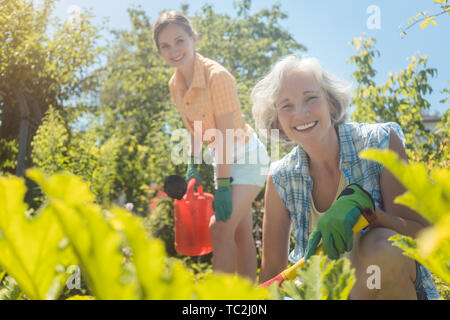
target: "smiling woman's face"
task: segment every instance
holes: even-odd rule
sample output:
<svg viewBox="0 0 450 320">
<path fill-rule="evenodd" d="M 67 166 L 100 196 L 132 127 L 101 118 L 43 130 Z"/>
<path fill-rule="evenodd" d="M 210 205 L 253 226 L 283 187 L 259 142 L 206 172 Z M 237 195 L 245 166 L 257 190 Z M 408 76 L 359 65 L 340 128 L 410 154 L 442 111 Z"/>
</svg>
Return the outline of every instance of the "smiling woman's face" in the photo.
<svg viewBox="0 0 450 320">
<path fill-rule="evenodd" d="M 188 34 L 182 26 L 170 22 L 160 33 L 158 37 L 158 42 L 161 55 L 170 66 L 177 68 L 188 65 L 193 64 L 195 51 L 196 38 Z"/>
<path fill-rule="evenodd" d="M 279 94 L 275 102 L 278 118 L 279 127 L 286 135 L 290 139 L 304 146 L 316 143 L 325 142 L 323 138 L 329 136 L 330 130 L 334 130 L 331 120 L 331 115 L 336 113 L 336 111 L 327 100 L 325 91 L 322 89 L 314 76 L 311 72 L 298 71 L 294 71 L 285 77 Z"/>
</svg>

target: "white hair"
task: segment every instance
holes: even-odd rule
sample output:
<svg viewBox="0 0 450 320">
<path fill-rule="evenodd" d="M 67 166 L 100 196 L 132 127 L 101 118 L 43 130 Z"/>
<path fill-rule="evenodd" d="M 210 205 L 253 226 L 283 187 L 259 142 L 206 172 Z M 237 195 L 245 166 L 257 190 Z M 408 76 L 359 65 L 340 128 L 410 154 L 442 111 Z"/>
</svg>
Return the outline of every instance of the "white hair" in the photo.
<svg viewBox="0 0 450 320">
<path fill-rule="evenodd" d="M 324 70 L 316 58 L 302 58 L 296 55 L 290 55 L 277 62 L 269 73 L 261 80 L 256 84 L 251 93 L 252 106 L 252 114 L 255 120 L 256 128 L 266 137 L 270 136 L 270 130 L 275 129 L 279 129 L 279 140 L 285 141 L 289 141 L 288 138 L 278 126 L 278 120 L 275 102 L 280 92 L 285 77 L 295 71 L 312 72 L 322 89 L 326 92 L 327 100 L 336 110 L 336 114 L 332 116 L 332 122 L 334 126 L 340 125 L 346 121 L 348 116 L 348 109 L 350 102 L 351 84 L 331 74 Z"/>
</svg>

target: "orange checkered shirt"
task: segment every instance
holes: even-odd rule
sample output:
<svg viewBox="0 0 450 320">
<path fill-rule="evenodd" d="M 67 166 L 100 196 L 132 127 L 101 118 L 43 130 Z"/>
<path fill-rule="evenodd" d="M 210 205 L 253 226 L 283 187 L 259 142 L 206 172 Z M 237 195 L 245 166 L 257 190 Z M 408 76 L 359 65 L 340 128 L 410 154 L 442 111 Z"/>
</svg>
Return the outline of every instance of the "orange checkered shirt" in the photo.
<svg viewBox="0 0 450 320">
<path fill-rule="evenodd" d="M 197 53 L 196 52 L 194 62 L 194 72 L 193 81 L 190 88 L 187 89 L 183 75 L 177 70 L 169 81 L 169 86 L 171 95 L 186 127 L 193 135 L 194 131 L 194 121 L 202 121 L 202 132 L 195 132 L 201 134 L 203 142 L 210 143 L 214 142 L 214 138 L 207 140 L 203 136 L 206 130 L 216 128 L 215 116 L 221 116 L 229 113 L 233 113 L 234 129 L 241 129 L 247 135 L 248 130 L 253 130 L 245 122 L 240 110 L 240 104 L 238 98 L 236 81 L 232 74 L 225 69 L 222 65 Z"/>
</svg>

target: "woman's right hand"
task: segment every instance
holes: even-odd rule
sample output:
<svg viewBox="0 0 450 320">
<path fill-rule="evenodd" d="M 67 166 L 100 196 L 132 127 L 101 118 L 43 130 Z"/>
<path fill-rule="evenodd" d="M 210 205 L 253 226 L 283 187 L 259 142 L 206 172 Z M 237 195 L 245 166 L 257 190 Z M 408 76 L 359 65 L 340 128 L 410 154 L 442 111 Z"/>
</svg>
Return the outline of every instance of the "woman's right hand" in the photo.
<svg viewBox="0 0 450 320">
<path fill-rule="evenodd" d="M 215 216 L 217 221 L 221 221 L 226 222 L 230 217 L 232 213 L 232 202 L 231 183 L 230 178 L 218 178 L 218 188 L 215 193 L 213 203 L 212 205 L 215 212 Z"/>
<path fill-rule="evenodd" d="M 194 157 L 192 156 L 188 165 L 186 175 L 186 179 L 185 177 L 186 182 L 188 182 L 193 178 L 195 178 L 197 181 L 196 186 L 198 186 L 202 184 L 202 181 L 196 168 L 196 166 L 194 163 Z"/>
<path fill-rule="evenodd" d="M 353 246 L 353 227 L 357 222 L 362 211 L 369 208 L 375 210 L 374 203 L 371 196 L 357 184 L 350 184 L 343 190 L 337 199 L 319 220 L 315 229 L 309 238 L 308 244 L 305 253 L 305 262 L 310 256 L 314 255 L 318 247 L 320 240 L 322 240 L 322 246 L 323 250 L 328 257 L 332 259 L 338 259 L 339 255 L 347 251 L 351 251 Z"/>
</svg>

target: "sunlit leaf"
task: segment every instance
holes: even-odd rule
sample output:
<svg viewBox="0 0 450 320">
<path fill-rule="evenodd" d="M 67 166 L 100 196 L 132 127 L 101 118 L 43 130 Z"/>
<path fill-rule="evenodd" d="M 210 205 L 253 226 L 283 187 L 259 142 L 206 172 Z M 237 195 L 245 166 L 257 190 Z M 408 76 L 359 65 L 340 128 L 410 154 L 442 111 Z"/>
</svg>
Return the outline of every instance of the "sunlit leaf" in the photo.
<svg viewBox="0 0 450 320">
<path fill-rule="evenodd" d="M 292 281 L 287 281 L 282 285 L 287 294 L 296 300 L 344 300 L 348 299 L 351 290 L 356 281 L 354 271 L 351 267 L 350 262 L 347 258 L 342 258 L 335 261 L 328 261 L 325 256 L 319 255 L 310 257 L 304 266 L 298 269 L 300 280 Z"/>
<path fill-rule="evenodd" d="M 420 163 L 407 164 L 406 162 L 400 160 L 394 152 L 387 150 L 366 150 L 360 153 L 361 158 L 374 160 L 383 164 L 408 190 L 405 194 L 398 197 L 395 202 L 405 205 L 420 213 L 433 223 L 437 222 L 444 213 L 450 211 L 450 191 L 447 184 L 437 183 L 429 178 L 426 167 Z M 447 173 L 441 172 L 443 177 L 448 177 L 448 169 Z M 430 175 L 435 178 L 436 174 Z"/>
<path fill-rule="evenodd" d="M 249 281 L 233 275 L 223 274 L 212 274 L 212 275 L 203 280 L 199 281 L 195 286 L 195 294 L 197 299 L 203 300 L 207 300 L 211 299 L 216 300 L 257 300 L 266 299 L 269 293 L 267 289 L 260 287 L 256 287 Z"/>
<path fill-rule="evenodd" d="M 55 299 L 61 290 L 66 277 L 63 272 L 57 272 L 57 266 L 66 261 L 66 267 L 76 261 L 69 248 L 60 248 L 60 244 L 65 236 L 56 218 L 49 207 L 43 207 L 41 211 L 31 217 L 27 213 L 27 205 L 23 202 L 26 189 L 23 179 L 12 177 L 0 177 L 0 266 L 16 280 L 22 290 L 32 299 Z"/>
<path fill-rule="evenodd" d="M 97 299 L 133 299 L 135 287 L 131 284 L 123 283 L 122 255 L 120 249 L 121 237 L 106 220 L 99 206 L 92 204 L 93 197 L 86 185 L 77 177 L 67 173 L 58 174 L 47 176 L 36 170 L 27 172 L 41 187 L 49 198 L 49 206 L 57 218 L 79 261 L 82 274 Z"/>
</svg>

